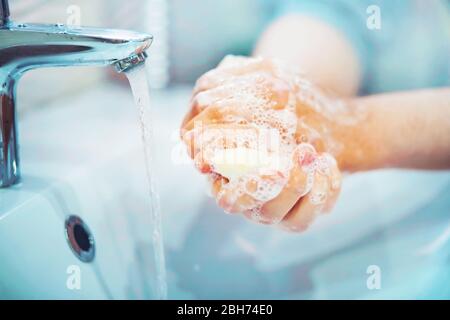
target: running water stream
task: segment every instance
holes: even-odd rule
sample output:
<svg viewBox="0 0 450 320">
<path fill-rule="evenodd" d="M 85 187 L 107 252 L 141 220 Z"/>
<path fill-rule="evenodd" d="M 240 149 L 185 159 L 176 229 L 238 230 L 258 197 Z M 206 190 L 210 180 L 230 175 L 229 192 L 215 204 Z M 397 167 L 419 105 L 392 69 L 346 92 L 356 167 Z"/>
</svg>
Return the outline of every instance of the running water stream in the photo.
<svg viewBox="0 0 450 320">
<path fill-rule="evenodd" d="M 159 197 L 154 179 L 153 171 L 155 167 L 151 149 L 153 145 L 153 118 L 151 110 L 148 81 L 146 73 L 145 64 L 141 64 L 133 68 L 125 73 L 129 81 L 136 105 L 138 109 L 141 131 L 141 135 L 144 152 L 146 172 L 148 182 L 151 205 L 150 210 L 152 226 L 152 242 L 154 253 L 156 272 L 156 299 L 167 299 L 167 288 L 165 262 L 163 241 L 162 234 L 162 226 L 160 204 Z"/>
</svg>

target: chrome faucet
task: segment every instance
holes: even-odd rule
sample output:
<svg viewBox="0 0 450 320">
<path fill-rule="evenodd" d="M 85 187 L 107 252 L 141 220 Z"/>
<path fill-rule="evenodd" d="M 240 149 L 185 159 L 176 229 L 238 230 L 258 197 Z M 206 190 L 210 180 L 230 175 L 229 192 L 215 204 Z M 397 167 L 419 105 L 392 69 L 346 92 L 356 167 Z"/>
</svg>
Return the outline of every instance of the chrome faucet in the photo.
<svg viewBox="0 0 450 320">
<path fill-rule="evenodd" d="M 118 72 L 125 71 L 143 62 L 147 57 L 145 51 L 150 45 L 152 41 L 152 36 L 145 34 L 128 31 L 96 28 L 70 27 L 59 24 L 48 25 L 40 24 L 21 24 L 10 22 L 8 0 L 0 0 L 0 127 L 1 131 L 0 140 L 0 187 L 8 187 L 20 181 L 20 172 L 17 130 L 15 93 L 18 80 L 24 72 L 35 68 L 61 66 L 114 65 Z"/>
</svg>

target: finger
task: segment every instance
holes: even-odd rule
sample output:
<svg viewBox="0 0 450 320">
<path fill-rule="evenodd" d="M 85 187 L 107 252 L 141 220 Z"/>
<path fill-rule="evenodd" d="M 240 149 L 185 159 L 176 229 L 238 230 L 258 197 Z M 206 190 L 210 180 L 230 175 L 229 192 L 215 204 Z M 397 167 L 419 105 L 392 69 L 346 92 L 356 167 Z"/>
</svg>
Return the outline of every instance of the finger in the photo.
<svg viewBox="0 0 450 320">
<path fill-rule="evenodd" d="M 269 175 L 263 175 L 257 178 L 246 177 L 248 178 L 227 181 L 221 186 L 217 196 L 217 203 L 228 212 L 237 213 L 245 213 L 250 212 L 253 214 L 258 213 L 261 221 L 272 224 L 275 222 L 270 218 L 263 217 L 260 213 L 262 204 L 267 201 L 265 197 L 271 197 L 272 194 L 278 194 L 282 189 L 285 184 L 285 179 L 279 172 Z M 263 191 L 261 194 L 261 186 L 263 186 Z"/>
<path fill-rule="evenodd" d="M 317 152 L 323 152 L 325 149 L 325 145 L 322 137 L 319 132 L 311 127 L 311 125 L 308 121 L 308 126 L 303 119 L 303 116 L 298 116 L 296 131 L 294 136 L 297 143 L 308 143 L 312 145 Z M 320 122 L 318 125 L 320 126 Z"/>
<path fill-rule="evenodd" d="M 241 213 L 248 210 L 258 207 L 258 201 L 254 198 L 248 194 L 241 192 L 240 188 L 236 187 L 229 187 L 230 182 L 225 178 L 222 177 L 220 181 L 215 184 L 214 188 L 217 192 L 215 198 L 216 196 L 217 203 L 225 212 L 230 213 Z"/>
<path fill-rule="evenodd" d="M 213 197 L 217 197 L 217 196 L 221 189 L 223 184 L 227 183 L 228 182 L 227 179 L 226 179 L 220 175 L 215 173 L 210 173 L 209 175 L 209 179 L 211 186 L 211 192 Z"/>
<path fill-rule="evenodd" d="M 314 219 L 323 209 L 326 203 L 328 195 L 329 184 L 327 176 L 321 174 L 316 171 L 314 174 L 314 180 L 312 189 L 309 193 L 298 201 L 281 222 L 282 227 L 288 230 L 297 232 L 304 231 L 311 223 Z"/>
<path fill-rule="evenodd" d="M 225 212 L 230 213 L 241 213 L 255 208 L 258 206 L 258 202 L 251 196 L 247 194 L 242 194 L 236 197 L 233 193 L 228 190 L 223 189 L 219 193 L 217 197 L 217 203 L 220 207 L 224 209 Z"/>
<path fill-rule="evenodd" d="M 197 81 L 194 90 L 194 95 L 200 92 L 211 89 L 228 82 L 233 79 L 233 77 L 254 72 L 261 71 L 267 72 L 273 74 L 274 68 L 273 63 L 269 60 L 259 58 L 226 57 L 218 67 L 204 74 Z"/>
<path fill-rule="evenodd" d="M 259 133 L 259 129 L 253 125 L 239 124 L 230 124 L 224 123 L 205 125 L 199 120 L 194 126 L 194 128 L 184 133 L 182 137 L 183 142 L 186 144 L 188 153 L 191 158 L 196 160 L 198 165 L 203 161 L 211 162 L 215 158 L 217 158 L 219 162 L 225 160 L 223 153 L 224 149 L 247 148 L 257 148 Z"/>
<path fill-rule="evenodd" d="M 259 207 L 255 207 L 255 208 L 243 212 L 244 217 L 253 222 L 260 224 L 270 225 L 274 223 L 272 220 L 266 218 L 261 215 L 261 212 Z"/>
<path fill-rule="evenodd" d="M 326 157 L 329 164 L 330 168 L 328 176 L 329 182 L 329 195 L 323 210 L 323 213 L 330 213 L 333 208 L 336 202 L 340 192 L 341 188 L 342 179 L 342 175 L 338 167 L 336 160 L 329 154 L 325 153 L 322 157 Z"/>
<path fill-rule="evenodd" d="M 261 211 L 262 217 L 275 223 L 281 221 L 285 215 L 289 212 L 299 199 L 312 189 L 313 171 L 306 169 L 316 160 L 317 155 L 313 147 L 308 144 L 300 144 L 294 153 L 293 160 L 293 167 L 290 173 L 288 182 L 285 187 L 277 197 L 267 202 L 262 206 Z"/>
<path fill-rule="evenodd" d="M 194 164 L 198 171 L 199 170 L 201 173 L 205 174 L 210 173 L 212 172 L 212 168 L 208 160 L 208 157 L 205 157 L 205 154 L 202 152 L 197 152 L 195 156 L 194 157 Z"/>
<path fill-rule="evenodd" d="M 289 101 L 290 89 L 290 85 L 283 80 L 276 78 L 265 73 L 258 72 L 251 74 L 247 74 L 234 78 L 232 82 L 197 94 L 192 98 L 190 111 L 183 120 L 181 133 L 192 128 L 193 124 L 197 119 L 197 117 L 209 119 L 216 122 L 223 121 L 229 122 L 248 121 L 252 120 L 255 116 L 255 112 L 267 109 L 273 109 L 277 110 L 285 108 Z M 209 111 L 212 107 L 215 111 Z"/>
<path fill-rule="evenodd" d="M 205 109 L 210 106 L 215 104 L 220 101 L 221 101 L 231 94 L 229 91 L 222 87 L 219 87 L 206 91 L 201 92 L 193 96 L 190 103 L 191 107 L 189 112 L 183 120 L 181 127 L 183 128 L 190 120 L 196 116 Z"/>
<path fill-rule="evenodd" d="M 231 194 L 225 191 L 224 186 L 229 183 L 228 179 L 227 179 L 220 175 L 215 173 L 210 173 L 209 177 L 211 184 L 212 194 L 217 200 L 218 205 L 223 208 L 225 212 L 230 213 L 238 213 L 239 208 L 235 203 L 239 202 L 241 206 L 246 206 L 247 208 L 255 205 L 255 200 L 247 195 L 241 195 L 238 199 L 234 200 L 231 198 Z"/>
<path fill-rule="evenodd" d="M 256 91 L 260 88 L 261 95 L 247 93 L 242 95 L 238 90 L 246 90 L 240 86 L 241 89 L 231 90 L 227 98 L 221 99 L 210 99 L 209 102 L 201 101 L 194 102 L 191 112 L 185 118 L 181 130 L 181 135 L 195 127 L 196 123 L 201 123 L 205 126 L 210 124 L 225 123 L 229 123 L 246 124 L 260 119 L 259 113 L 263 112 L 267 109 L 282 109 L 287 105 L 289 97 L 289 88 L 287 84 L 276 79 L 271 79 L 264 82 L 254 83 L 246 83 L 245 85 Z M 274 125 L 273 121 L 279 120 L 268 118 L 264 120 L 270 126 Z M 198 104 L 202 106 L 195 106 Z"/>
<path fill-rule="evenodd" d="M 242 66 L 248 63 L 248 61 L 253 58 L 251 58 L 243 56 L 233 55 L 226 55 L 218 65 L 217 68 L 229 68 Z"/>
<path fill-rule="evenodd" d="M 187 130 L 185 128 L 186 124 L 190 122 L 192 118 L 196 116 L 198 113 L 198 111 L 193 109 L 194 108 L 190 108 L 188 112 L 184 117 L 182 121 L 182 123 L 180 127 L 180 137 L 183 137 Z"/>
<path fill-rule="evenodd" d="M 214 125 L 222 123 L 225 124 L 231 124 L 235 123 L 240 125 L 246 124 L 250 122 L 252 117 L 250 113 L 246 110 L 240 109 L 238 104 L 230 100 L 225 107 L 220 104 L 209 107 L 205 109 L 195 116 L 184 125 L 181 130 L 182 135 L 186 132 L 193 129 L 197 126 L 202 125 L 200 126 L 206 127 L 209 125 Z"/>
</svg>

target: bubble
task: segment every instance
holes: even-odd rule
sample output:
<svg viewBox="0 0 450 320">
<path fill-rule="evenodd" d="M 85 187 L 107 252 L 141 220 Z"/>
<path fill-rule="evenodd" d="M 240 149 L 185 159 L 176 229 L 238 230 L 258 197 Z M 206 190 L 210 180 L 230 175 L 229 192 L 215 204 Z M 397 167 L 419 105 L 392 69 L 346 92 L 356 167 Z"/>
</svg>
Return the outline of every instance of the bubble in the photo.
<svg viewBox="0 0 450 320">
<path fill-rule="evenodd" d="M 250 218 L 254 221 L 259 222 L 261 219 L 261 206 L 256 206 L 246 211 L 250 214 Z"/>
<path fill-rule="evenodd" d="M 310 199 L 311 203 L 315 205 L 322 204 L 326 201 L 327 196 L 325 192 L 314 192 L 316 193 L 311 194 Z"/>
<path fill-rule="evenodd" d="M 229 80 L 223 80 L 220 89 L 215 91 L 213 95 L 198 95 L 198 101 L 207 104 L 213 103 L 220 108 L 239 108 L 238 113 L 226 114 L 222 120 L 227 124 L 242 125 L 243 129 L 210 131 L 201 138 L 203 156 L 213 169 L 228 179 L 228 183 L 221 186 L 221 190 L 217 198 L 227 196 L 227 205 L 232 205 L 246 195 L 254 199 L 250 203 L 240 204 L 240 208 L 250 210 L 256 218 L 262 205 L 278 196 L 289 181 L 289 176 L 295 161 L 299 161 L 307 175 L 306 185 L 302 189 L 305 194 L 310 192 L 314 183 L 314 175 L 316 171 L 322 174 L 329 174 L 331 169 L 326 157 L 317 161 L 315 148 L 305 143 L 318 137 L 318 133 L 305 125 L 301 129 L 306 131 L 296 138 L 298 124 L 297 109 L 297 98 L 319 111 L 331 108 L 331 101 L 323 97 L 313 84 L 302 77 L 293 74 L 291 70 L 280 63 L 254 59 L 249 60 L 236 57 L 227 57 L 220 65 L 220 72 L 215 73 L 215 82 L 220 82 L 221 77 Z M 220 165 L 228 160 L 224 158 L 219 161 L 218 153 L 232 149 L 240 149 L 257 150 L 256 154 L 270 154 L 276 161 L 258 163 L 249 158 L 234 157 L 236 167 L 235 174 L 222 174 Z M 298 146 L 306 145 L 299 154 L 298 158 L 292 156 Z M 319 203 L 325 195 L 315 194 L 312 198 Z M 229 76 L 236 73 L 237 67 L 241 73 L 236 76 Z M 277 133 L 273 136 L 266 133 L 271 130 Z"/>
<path fill-rule="evenodd" d="M 336 190 L 340 188 L 341 184 L 341 183 L 340 179 L 336 178 L 332 180 L 331 184 L 331 188 L 332 190 Z"/>
</svg>

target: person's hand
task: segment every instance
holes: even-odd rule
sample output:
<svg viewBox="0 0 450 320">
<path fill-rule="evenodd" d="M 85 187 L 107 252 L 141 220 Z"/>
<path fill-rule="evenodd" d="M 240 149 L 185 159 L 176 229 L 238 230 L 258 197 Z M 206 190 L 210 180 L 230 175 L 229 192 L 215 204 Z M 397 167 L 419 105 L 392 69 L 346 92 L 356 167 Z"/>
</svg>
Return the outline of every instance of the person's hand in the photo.
<svg viewBox="0 0 450 320">
<path fill-rule="evenodd" d="M 274 61 L 265 59 L 228 56 L 217 67 L 199 78 L 193 92 L 190 109 L 181 126 L 181 135 L 196 166 L 201 172 L 208 175 L 212 185 L 212 192 L 220 206 L 227 212 L 242 213 L 247 217 L 262 223 L 279 225 L 291 231 L 303 231 L 317 215 L 331 210 L 339 193 L 341 184 L 341 174 L 336 161 L 331 154 L 340 148 L 333 136 L 334 129 L 345 111 L 345 105 L 329 98 L 303 78 Z"/>
</svg>

